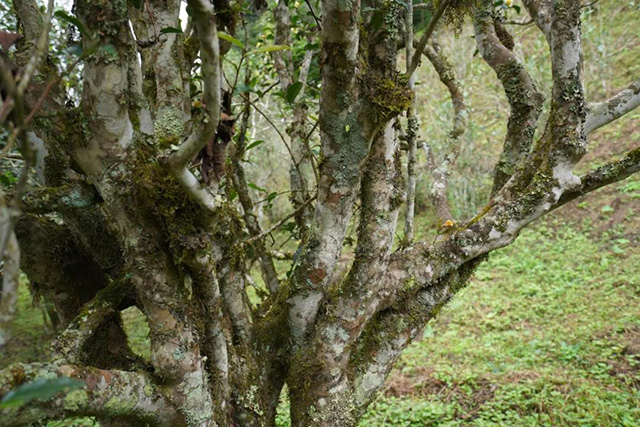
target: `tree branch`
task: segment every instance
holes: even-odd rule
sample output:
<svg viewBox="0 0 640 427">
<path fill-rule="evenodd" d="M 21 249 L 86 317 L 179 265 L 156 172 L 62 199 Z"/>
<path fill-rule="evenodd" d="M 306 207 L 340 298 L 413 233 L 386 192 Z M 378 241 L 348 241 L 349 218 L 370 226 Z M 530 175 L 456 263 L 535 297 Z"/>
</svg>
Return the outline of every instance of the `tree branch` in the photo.
<svg viewBox="0 0 640 427">
<path fill-rule="evenodd" d="M 4 247 L 4 252 L 3 256 L 4 266 L 2 277 L 2 291 L 0 294 L 0 353 L 1 355 L 5 346 L 9 341 L 11 336 L 11 328 L 15 314 L 17 310 L 18 292 L 20 272 L 20 251 L 14 231 L 10 230 L 7 243 Z"/>
<path fill-rule="evenodd" d="M 582 67 L 581 24 L 580 19 L 581 13 L 580 2 L 576 0 L 556 0 L 552 4 L 549 44 L 551 49 L 551 58 L 553 87 L 552 94 L 553 100 L 549 117 L 549 124 L 551 131 L 551 150 L 549 154 L 556 176 L 564 175 L 561 180 L 576 182 L 575 177 L 571 172 L 573 166 L 586 153 L 587 143 L 584 131 L 584 125 L 586 113 L 584 91 L 582 76 Z"/>
<path fill-rule="evenodd" d="M 322 87 L 320 103 L 320 126 L 322 150 L 324 160 L 319 172 L 318 192 L 315 210 L 315 230 L 301 250 L 299 261 L 292 272 L 292 283 L 289 301 L 289 323 L 295 347 L 299 344 L 313 323 L 321 300 L 342 247 L 361 175 L 361 166 L 366 158 L 371 141 L 377 130 L 369 120 L 371 113 L 365 118 L 361 100 L 357 87 L 359 82 L 357 69 L 360 37 L 360 0 L 345 2 L 337 0 L 324 0 L 323 4 L 322 41 L 321 65 Z"/>
<path fill-rule="evenodd" d="M 54 355 L 53 358 L 62 358 L 69 363 L 81 363 L 84 344 L 93 336 L 100 326 L 117 312 L 117 306 L 126 296 L 126 288 L 122 282 L 116 282 L 99 291 L 94 298 L 83 306 L 78 315 L 56 339 L 53 344 Z"/>
<path fill-rule="evenodd" d="M 437 8 L 432 16 L 426 29 L 416 47 L 415 53 L 414 53 L 409 67 L 406 74 L 407 76 L 411 76 L 417 68 L 422 54 L 439 20 L 449 5 L 449 0 L 441 0 L 439 3 Z"/>
<path fill-rule="evenodd" d="M 404 230 L 404 243 L 408 244 L 412 242 L 414 238 L 414 226 L 415 204 L 417 177 L 417 143 L 419 128 L 419 122 L 416 110 L 417 94 L 415 90 L 415 76 L 411 73 L 408 83 L 408 87 L 412 92 L 412 101 L 406 113 L 407 117 L 407 125 L 406 140 L 408 148 L 407 153 L 407 173 L 406 208 Z M 413 19 L 414 11 L 412 2 L 408 2 L 408 6 L 405 10 L 404 17 L 404 23 L 405 31 L 404 35 L 405 47 L 405 56 L 407 72 L 410 70 L 414 44 Z"/>
<path fill-rule="evenodd" d="M 249 194 L 244 169 L 241 162 L 246 146 L 246 138 L 250 115 L 250 104 L 247 97 L 244 104 L 240 133 L 235 145 L 235 150 L 231 157 L 231 161 L 233 165 L 232 179 L 238 195 L 238 198 L 242 206 L 245 223 L 251 236 L 257 236 L 262 234 L 262 230 L 254 212 L 254 204 Z M 254 244 L 260 263 L 261 270 L 264 282 L 271 293 L 276 293 L 279 286 L 279 283 L 273 260 L 267 251 L 263 241 L 261 239 L 257 239 Z M 246 78 L 247 82 L 250 76 L 248 72 Z"/>
<path fill-rule="evenodd" d="M 589 134 L 595 130 L 621 117 L 639 106 L 640 106 L 640 79 L 634 82 L 614 96 L 606 101 L 595 103 L 591 103 L 587 105 L 587 113 L 584 128 L 585 133 Z"/>
<path fill-rule="evenodd" d="M 49 32 L 54 6 L 54 0 L 49 0 L 48 5 L 47 12 L 44 17 L 44 21 L 41 25 L 41 32 L 33 53 L 29 62 L 26 66 L 17 85 L 15 97 L 22 97 L 22 96 L 27 88 L 32 77 L 39 67 L 41 63 L 46 56 L 48 49 Z"/>
<path fill-rule="evenodd" d="M 556 204 L 552 207 L 555 209 L 575 199 L 605 186 L 622 180 L 639 171 L 640 171 L 640 147 L 628 152 L 625 157 L 617 161 L 611 162 L 590 171 L 586 174 L 580 177 L 581 185 L 563 193 Z"/>
<path fill-rule="evenodd" d="M 100 202 L 101 199 L 94 186 L 82 181 L 78 181 L 73 183 L 64 185 L 60 187 L 52 187 L 34 188 L 24 193 L 22 197 L 23 209 L 27 212 L 35 214 L 41 214 L 88 207 Z"/>
<path fill-rule="evenodd" d="M 551 24 L 551 0 L 523 0 L 523 4 L 538 27 L 548 40 L 550 38 Z"/>
<path fill-rule="evenodd" d="M 194 19 L 200 45 L 204 86 L 204 103 L 207 115 L 202 125 L 196 127 L 188 138 L 179 147 L 177 151 L 168 156 L 167 163 L 173 175 L 189 195 L 202 206 L 210 210 L 215 209 L 216 205 L 214 196 L 207 188 L 203 188 L 199 181 L 189 170 L 187 166 L 190 160 L 213 138 L 216 132 L 220 115 L 221 102 L 220 81 L 219 46 L 215 14 L 213 6 L 208 0 L 189 0 L 189 4 L 193 9 Z"/>
<path fill-rule="evenodd" d="M 348 369 L 354 373 L 351 379 L 351 385 L 355 399 L 356 412 L 363 413 L 371 399 L 380 389 L 384 384 L 387 377 L 404 348 L 421 333 L 424 327 L 453 296 L 460 289 L 466 285 L 477 263 L 473 261 L 429 286 L 419 290 L 409 288 L 397 304 L 377 314 L 363 333 L 360 340 L 355 345 Z"/>
<path fill-rule="evenodd" d="M 445 155 L 439 166 L 435 164 L 432 151 L 428 150 L 427 163 L 433 176 L 433 182 L 431 192 L 431 196 L 436 212 L 438 229 L 450 224 L 446 221 L 453 221 L 453 217 L 448 200 L 449 176 L 460 152 L 461 139 L 466 131 L 468 119 L 468 114 L 464 100 L 464 96 L 458 80 L 453 69 L 435 42 L 432 46 L 426 46 L 424 52 L 438 74 L 441 81 L 449 91 L 454 109 L 454 120 L 452 129 L 445 148 Z"/>
<path fill-rule="evenodd" d="M 304 209 L 309 203 L 313 202 L 317 198 L 317 194 L 308 199 L 300 206 L 295 210 L 280 220 L 275 224 L 267 230 L 257 235 L 251 237 L 241 242 L 246 245 L 260 239 L 264 238 L 279 228 L 285 223 L 292 218 L 298 214 L 300 210 Z"/>
<path fill-rule="evenodd" d="M 519 59 L 512 51 L 512 40 L 510 48 L 505 46 L 506 38 L 510 36 L 506 30 L 492 17 L 493 4 L 478 9 L 475 15 L 474 26 L 478 49 L 487 63 L 495 72 L 502 85 L 511 109 L 502 151 L 499 160 L 495 166 L 492 194 L 496 193 L 507 182 L 523 159 L 529 153 L 535 134 L 540 114 L 544 96 L 537 88 L 534 82 Z M 503 34 L 502 40 L 499 34 Z"/>
<path fill-rule="evenodd" d="M 287 147 L 291 157 L 289 176 L 291 191 L 291 201 L 294 207 L 298 212 L 295 219 L 303 241 L 306 240 L 313 216 L 312 206 L 308 205 L 305 209 L 297 210 L 309 198 L 307 177 L 303 170 L 313 169 L 317 182 L 318 176 L 309 154 L 308 141 L 304 138 L 306 134 L 307 108 L 305 104 L 299 101 L 303 96 L 306 85 L 306 80 L 313 56 L 313 52 L 309 50 L 305 54 L 300 70 L 298 81 L 302 86 L 292 105 L 293 109 L 293 118 L 290 122 L 287 131 L 290 138 L 291 148 Z M 275 43 L 279 45 L 290 45 L 291 24 L 288 1 L 280 0 L 274 10 L 275 28 Z M 282 91 L 286 93 L 293 83 L 293 63 L 290 50 L 286 51 L 274 51 L 272 55 Z"/>
<path fill-rule="evenodd" d="M 315 395 L 326 397 L 328 407 L 334 402 L 347 397 L 339 393 L 333 394 L 328 390 L 335 389 L 346 390 L 342 387 L 347 381 L 345 370 L 354 343 L 371 317 L 375 313 L 382 296 L 380 279 L 387 267 L 403 196 L 401 188 L 401 161 L 399 155 L 393 122 L 389 122 L 384 130 L 378 134 L 374 140 L 362 179 L 360 200 L 362 204 L 358 230 L 358 239 L 353 263 L 346 277 L 340 284 L 340 293 L 336 295 L 317 321 L 312 347 L 307 349 L 302 366 L 318 364 L 323 367 L 322 372 L 314 377 L 318 382 L 304 385 L 312 390 Z M 290 384 L 293 391 L 298 386 Z"/>
<path fill-rule="evenodd" d="M 160 426 L 180 425 L 180 420 L 176 418 L 179 412 L 165 396 L 149 374 L 114 370 L 104 370 L 91 367 L 54 363 L 48 364 L 35 363 L 31 364 L 17 364 L 0 371 L 0 393 L 4 395 L 13 388 L 21 384 L 40 379 L 49 379 L 63 376 L 85 381 L 85 385 L 82 389 L 74 391 L 66 395 L 58 395 L 46 401 L 35 401 L 24 407 L 1 410 L 0 423 L 6 426 L 22 426 L 45 420 L 59 419 L 75 416 L 94 416 L 101 419 L 122 420 L 143 424 L 149 423 Z"/>
</svg>

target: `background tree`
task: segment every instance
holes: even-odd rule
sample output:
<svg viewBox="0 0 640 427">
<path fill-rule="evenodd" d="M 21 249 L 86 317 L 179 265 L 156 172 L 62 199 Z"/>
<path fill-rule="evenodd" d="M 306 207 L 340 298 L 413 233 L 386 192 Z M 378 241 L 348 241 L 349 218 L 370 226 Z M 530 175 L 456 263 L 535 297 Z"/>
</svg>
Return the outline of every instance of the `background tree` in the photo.
<svg viewBox="0 0 640 427">
<path fill-rule="evenodd" d="M 34 1 L 13 1 L 22 37 L 10 58 L 20 71 L 14 75 L 2 57 L 2 122 L 6 130 L 5 152 L 16 142 L 25 166 L 0 211 L 5 217 L 0 238 L 5 264 L 0 323 L 4 333 L 13 308 L 19 261 L 34 287 L 53 301 L 62 327 L 51 364 L 18 364 L 0 372 L 3 392 L 35 379 L 67 376 L 85 381 L 82 389 L 3 413 L 3 422 L 18 425 L 41 419 L 80 414 L 93 415 L 106 424 L 123 421 L 164 425 L 272 425 L 282 388 L 288 385 L 293 425 L 353 425 L 376 394 L 403 349 L 467 280 L 489 252 L 512 242 L 523 227 L 548 212 L 598 188 L 629 176 L 640 168 L 638 148 L 578 177 L 573 168 L 588 149 L 587 134 L 640 105 L 640 80 L 610 99 L 594 103 L 584 100 L 579 2 L 567 0 L 548 2 L 524 1 L 528 12 L 549 43 L 552 74 L 551 107 L 543 127 L 539 125 L 543 95 L 513 51 L 513 41 L 503 23 L 504 9 L 490 3 L 434 3 L 430 21 L 403 68 L 398 66 L 399 49 L 412 46 L 404 4 L 393 2 L 309 2 L 297 9 L 281 1 L 272 17 L 260 14 L 264 5 L 189 0 L 187 24 L 181 28 L 179 1 L 75 1 L 73 14 L 56 13 L 82 35 L 77 60 L 55 60 L 47 48 L 53 1 L 43 12 Z M 455 27 L 466 14 L 473 20 L 478 50 L 500 79 L 511 108 L 503 152 L 496 164 L 491 200 L 470 219 L 454 216 L 448 202 L 448 178 L 463 140 L 466 110 L 458 80 L 431 37 L 441 16 Z M 433 242 L 405 239 L 401 248 L 394 248 L 395 231 L 405 188 L 397 119 L 412 106 L 412 75 L 424 53 L 453 97 L 455 121 L 443 156 L 428 156 L 433 178 L 432 204 L 437 213 L 438 236 Z M 252 116 L 261 115 L 287 141 L 278 126 L 257 104 L 272 88 L 251 83 L 265 71 L 265 53 L 271 53 L 289 128 L 293 212 L 263 231 L 258 220 L 244 170 Z M 119 311 L 133 304 L 145 313 L 150 327 L 151 359 L 147 363 L 129 351 Z M 284 277 L 278 277 L 272 257 L 283 257 L 264 244 L 269 234 L 292 217 L 300 244 Z M 353 261 L 345 272 L 338 261 L 353 223 L 358 227 Z M 253 261 L 258 261 L 266 287 L 250 301 L 248 274 Z M 315 155 L 311 142 L 316 123 L 305 123 L 317 113 L 321 152 Z M 80 84 L 70 94 L 65 83 L 81 63 Z M 408 150 L 416 152 L 413 124 L 407 133 Z M 44 187 L 28 186 L 33 167 Z M 253 47 L 257 40 L 267 40 L 272 27 L 274 43 Z M 317 109 L 313 96 L 321 86 Z"/>
</svg>

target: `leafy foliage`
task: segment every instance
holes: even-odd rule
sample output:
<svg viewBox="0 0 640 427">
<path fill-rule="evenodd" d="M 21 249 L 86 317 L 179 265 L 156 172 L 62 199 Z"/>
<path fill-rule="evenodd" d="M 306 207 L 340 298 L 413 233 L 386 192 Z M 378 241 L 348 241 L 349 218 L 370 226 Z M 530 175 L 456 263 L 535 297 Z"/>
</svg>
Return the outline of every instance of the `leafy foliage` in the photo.
<svg viewBox="0 0 640 427">
<path fill-rule="evenodd" d="M 34 400 L 39 399 L 46 400 L 51 398 L 57 394 L 62 392 L 66 393 L 83 387 L 85 383 L 81 381 L 62 376 L 54 379 L 40 379 L 24 384 L 9 392 L 0 401 L 0 409 L 20 407 Z"/>
</svg>

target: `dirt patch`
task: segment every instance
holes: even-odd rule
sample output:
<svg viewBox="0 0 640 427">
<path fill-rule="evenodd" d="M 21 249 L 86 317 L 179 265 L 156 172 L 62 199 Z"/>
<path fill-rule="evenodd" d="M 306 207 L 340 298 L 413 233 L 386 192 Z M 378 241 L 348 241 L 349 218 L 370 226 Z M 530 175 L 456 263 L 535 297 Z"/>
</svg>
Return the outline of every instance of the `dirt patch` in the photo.
<svg viewBox="0 0 640 427">
<path fill-rule="evenodd" d="M 586 219 L 591 225 L 590 238 L 599 239 L 607 232 L 622 224 L 626 230 L 634 230 L 640 228 L 640 216 L 633 214 L 635 212 L 640 212 L 640 199 L 629 197 L 629 195 L 623 194 L 613 185 L 599 190 L 594 194 L 589 194 L 572 202 L 552 213 L 548 218 L 563 221 L 569 218 L 579 224 Z"/>
<path fill-rule="evenodd" d="M 391 376 L 384 391 L 385 396 L 393 397 L 436 398 L 441 401 L 446 402 L 456 401 L 460 406 L 462 411 L 457 417 L 468 420 L 473 419 L 482 406 L 493 398 L 497 386 L 485 377 L 462 382 L 446 382 L 435 377 L 433 369 L 423 368 L 418 368 L 408 374 L 397 372 Z"/>
<path fill-rule="evenodd" d="M 640 390 L 640 326 L 634 326 L 624 330 L 620 335 L 622 340 L 623 347 L 619 357 L 609 363 L 611 364 L 610 374 L 626 384 L 632 387 Z"/>
</svg>

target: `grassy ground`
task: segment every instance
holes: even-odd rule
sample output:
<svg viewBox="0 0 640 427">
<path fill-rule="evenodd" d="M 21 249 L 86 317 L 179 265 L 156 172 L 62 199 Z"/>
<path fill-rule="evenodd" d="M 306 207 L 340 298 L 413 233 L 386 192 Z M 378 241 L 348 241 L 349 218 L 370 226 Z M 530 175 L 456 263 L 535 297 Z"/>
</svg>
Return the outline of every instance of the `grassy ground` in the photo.
<svg viewBox="0 0 640 427">
<path fill-rule="evenodd" d="M 594 238 L 589 232 L 593 226 L 588 219 L 581 225 L 556 218 L 524 232 L 515 244 L 496 253 L 478 271 L 470 286 L 461 292 L 424 331 L 423 339 L 409 347 L 398 364 L 384 392 L 361 425 L 417 426 L 430 425 L 571 425 L 592 426 L 617 425 L 640 426 L 640 256 L 637 246 L 640 235 L 621 226 L 615 227 Z"/>
</svg>

